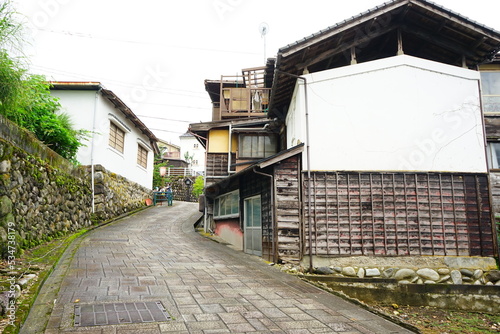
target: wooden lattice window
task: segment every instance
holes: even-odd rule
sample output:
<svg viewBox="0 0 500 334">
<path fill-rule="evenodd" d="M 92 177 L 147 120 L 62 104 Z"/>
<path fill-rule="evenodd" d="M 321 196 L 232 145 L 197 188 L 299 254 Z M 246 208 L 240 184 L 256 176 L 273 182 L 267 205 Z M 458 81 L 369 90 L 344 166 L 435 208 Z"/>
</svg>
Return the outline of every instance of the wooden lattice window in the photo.
<svg viewBox="0 0 500 334">
<path fill-rule="evenodd" d="M 110 146 L 118 151 L 122 153 L 124 152 L 124 146 L 125 132 L 117 126 L 112 122 L 110 122 L 110 124 L 109 146 Z"/>
<path fill-rule="evenodd" d="M 147 163 L 148 151 L 140 145 L 138 145 L 137 164 L 145 168 L 147 168 Z"/>
</svg>

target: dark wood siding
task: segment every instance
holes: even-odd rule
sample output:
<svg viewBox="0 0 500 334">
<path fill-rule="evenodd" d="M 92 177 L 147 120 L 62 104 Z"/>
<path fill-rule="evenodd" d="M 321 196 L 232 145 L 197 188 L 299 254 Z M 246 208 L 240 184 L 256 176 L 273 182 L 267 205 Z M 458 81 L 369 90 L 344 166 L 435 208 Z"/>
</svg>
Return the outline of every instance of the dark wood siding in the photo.
<svg viewBox="0 0 500 334">
<path fill-rule="evenodd" d="M 296 262 L 301 260 L 303 245 L 302 240 L 301 217 L 301 212 L 300 171 L 300 155 L 293 156 L 274 166 L 274 173 L 276 185 L 276 230 L 278 246 L 278 257 L 287 262 Z"/>
<path fill-rule="evenodd" d="M 311 206 L 313 242 L 312 251 L 314 255 L 370 255 L 391 256 L 424 255 L 471 256 L 494 256 L 496 252 L 493 236 L 487 174 L 415 173 L 356 173 L 314 172 L 311 177 Z M 307 190 L 308 182 L 304 176 L 304 220 L 307 231 L 308 211 Z M 309 252 L 308 231 L 305 235 L 307 253 Z"/>
<path fill-rule="evenodd" d="M 206 174 L 210 176 L 228 176 L 228 154 L 224 153 L 208 153 L 207 156 Z"/>
<path fill-rule="evenodd" d="M 500 214 L 500 173 L 497 169 L 493 171 L 490 171 L 489 177 L 490 181 L 490 186 L 492 197 L 492 209 L 494 213 L 494 217 L 498 217 Z M 485 124 L 486 136 L 490 142 L 497 142 L 500 138 L 500 116 L 486 115 L 484 116 Z M 496 227 L 497 231 L 500 227 L 500 223 L 498 218 L 495 218 Z"/>
<path fill-rule="evenodd" d="M 228 176 L 228 153 L 207 153 L 206 175 L 207 185 L 209 185 L 220 181 L 221 177 Z M 235 155 L 233 154 L 232 159 L 234 164 Z"/>
<path fill-rule="evenodd" d="M 500 138 L 500 116 L 494 116 L 486 115 L 484 118 L 485 122 L 485 126 L 486 134 L 487 138 L 497 139 Z"/>
</svg>

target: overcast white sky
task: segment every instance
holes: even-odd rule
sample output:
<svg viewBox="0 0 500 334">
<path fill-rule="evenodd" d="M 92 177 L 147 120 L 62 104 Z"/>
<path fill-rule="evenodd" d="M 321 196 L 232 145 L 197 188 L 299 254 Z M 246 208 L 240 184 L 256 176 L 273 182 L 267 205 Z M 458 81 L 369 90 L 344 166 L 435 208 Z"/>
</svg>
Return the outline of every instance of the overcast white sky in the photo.
<svg viewBox="0 0 500 334">
<path fill-rule="evenodd" d="M 25 51 L 31 62 L 31 72 L 46 75 L 48 79 L 62 81 L 98 81 L 118 95 L 158 137 L 179 144 L 178 136 L 186 131 L 189 123 L 211 120 L 211 104 L 204 87 L 204 79 L 218 79 L 222 75 L 241 74 L 241 69 L 264 65 L 264 56 L 273 57 L 280 48 L 381 4 L 382 0 L 169 0 L 14 0 L 15 9 L 22 14 L 28 28 L 26 38 L 31 44 Z M 492 28 L 500 31 L 500 0 L 436 0 L 434 2 Z M 270 29 L 265 37 L 266 49 L 264 53 L 264 41 L 259 32 L 259 24 L 266 22 Z"/>
</svg>

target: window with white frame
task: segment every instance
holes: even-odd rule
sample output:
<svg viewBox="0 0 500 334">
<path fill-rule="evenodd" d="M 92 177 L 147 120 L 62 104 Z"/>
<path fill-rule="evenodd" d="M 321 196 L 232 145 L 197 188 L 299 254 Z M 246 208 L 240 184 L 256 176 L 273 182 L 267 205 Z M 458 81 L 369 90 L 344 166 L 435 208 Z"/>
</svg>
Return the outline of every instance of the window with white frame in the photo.
<svg viewBox="0 0 500 334">
<path fill-rule="evenodd" d="M 277 138 L 275 135 L 263 134 L 240 134 L 239 139 L 239 158 L 264 158 L 268 157 L 277 153 L 278 146 L 277 143 Z"/>
<path fill-rule="evenodd" d="M 499 169 L 500 167 L 500 142 L 488 142 L 487 149 L 487 157 L 488 165 L 490 169 Z"/>
<path fill-rule="evenodd" d="M 148 152 L 145 148 L 138 144 L 137 163 L 139 165 L 145 168 L 147 168 L 147 164 Z"/>
<path fill-rule="evenodd" d="M 239 216 L 239 191 L 238 190 L 222 195 L 218 197 L 214 200 L 214 209 L 213 207 L 214 218 L 218 219 L 227 218 L 234 218 Z"/>
<path fill-rule="evenodd" d="M 481 71 L 481 83 L 483 102 L 483 109 L 485 113 L 500 113 L 500 71 Z"/>
<path fill-rule="evenodd" d="M 124 152 L 124 146 L 125 132 L 115 124 L 111 121 L 110 123 L 109 145 L 109 146 L 122 153 Z"/>
<path fill-rule="evenodd" d="M 198 145 L 200 144 L 195 143 L 193 146 L 194 149 L 198 149 Z"/>
</svg>

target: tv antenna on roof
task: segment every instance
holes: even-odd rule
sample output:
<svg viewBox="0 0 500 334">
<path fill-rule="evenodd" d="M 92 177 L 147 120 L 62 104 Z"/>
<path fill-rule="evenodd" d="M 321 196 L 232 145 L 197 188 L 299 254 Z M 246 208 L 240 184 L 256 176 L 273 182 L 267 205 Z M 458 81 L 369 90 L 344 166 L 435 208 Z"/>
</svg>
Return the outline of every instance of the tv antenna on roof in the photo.
<svg viewBox="0 0 500 334">
<path fill-rule="evenodd" d="M 259 31 L 261 35 L 261 39 L 262 37 L 264 41 L 264 65 L 266 62 L 266 34 L 268 33 L 269 29 L 269 27 L 267 23 L 263 22 L 259 25 Z"/>
</svg>

